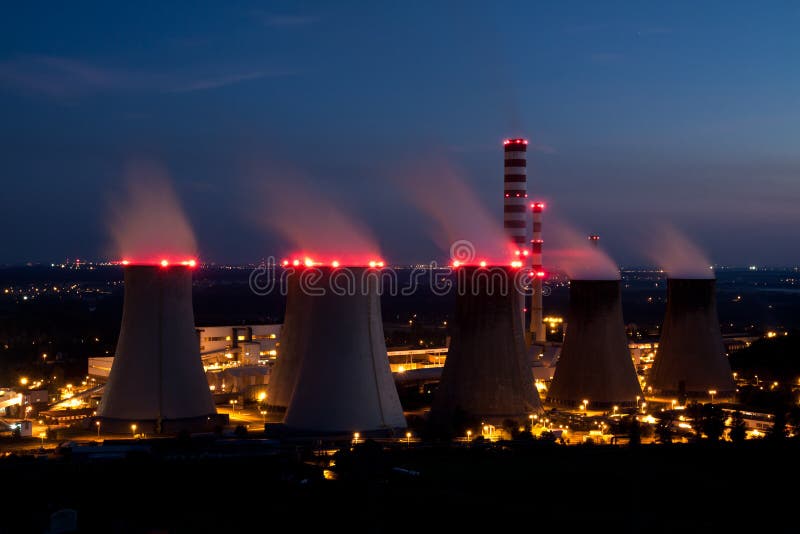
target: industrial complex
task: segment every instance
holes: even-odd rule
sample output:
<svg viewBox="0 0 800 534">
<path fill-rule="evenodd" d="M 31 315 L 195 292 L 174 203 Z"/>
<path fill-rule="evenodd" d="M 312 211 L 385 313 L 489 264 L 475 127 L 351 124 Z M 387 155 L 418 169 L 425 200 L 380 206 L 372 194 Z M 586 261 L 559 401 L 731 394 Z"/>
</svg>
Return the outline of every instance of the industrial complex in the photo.
<svg viewBox="0 0 800 534">
<path fill-rule="evenodd" d="M 192 304 L 192 277 L 196 260 L 142 264 L 124 260 L 124 312 L 115 354 L 90 358 L 86 379 L 54 398 L 38 395 L 35 382 L 5 393 L 0 399 L 7 415 L 37 416 L 43 424 L 82 424 L 96 432 L 146 434 L 207 431 L 236 421 L 263 425 L 280 436 L 408 436 L 407 417 L 424 420 L 434 435 L 457 436 L 469 426 L 491 439 L 512 431 L 514 426 L 567 433 L 573 416 L 622 413 L 626 409 L 647 418 L 646 406 L 683 406 L 690 398 L 732 398 L 736 389 L 718 322 L 714 279 L 669 278 L 666 316 L 658 342 L 629 340 L 623 320 L 620 279 L 569 279 L 569 310 L 565 317 L 544 314 L 543 285 L 548 276 L 544 266 L 543 201 L 528 201 L 527 139 L 515 138 L 503 142 L 503 219 L 507 256 L 496 261 L 455 261 L 438 276 L 449 277 L 456 291 L 454 317 L 445 342 L 437 346 L 387 346 L 380 300 L 383 261 L 370 257 L 361 264 L 340 265 L 339 261 L 301 257 L 278 266 L 287 283 L 285 319 L 282 324 L 195 325 Z M 410 408 L 400 404 L 410 391 L 423 402 Z M 589 239 L 597 247 L 598 236 Z"/>
</svg>

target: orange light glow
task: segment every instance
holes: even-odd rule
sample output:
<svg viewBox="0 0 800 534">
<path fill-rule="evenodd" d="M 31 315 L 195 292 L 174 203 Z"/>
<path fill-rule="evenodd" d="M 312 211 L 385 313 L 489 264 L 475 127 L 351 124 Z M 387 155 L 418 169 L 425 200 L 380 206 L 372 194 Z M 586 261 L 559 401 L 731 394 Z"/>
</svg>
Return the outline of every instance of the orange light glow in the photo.
<svg viewBox="0 0 800 534">
<path fill-rule="evenodd" d="M 536 277 L 540 278 L 544 278 L 546 275 L 547 274 L 543 271 L 538 271 L 534 274 L 536 274 Z"/>
<path fill-rule="evenodd" d="M 196 267 L 197 263 L 196 260 L 192 259 L 193 260 L 189 260 L 188 263 L 189 267 L 193 268 Z"/>
<path fill-rule="evenodd" d="M 283 266 L 287 266 L 289 265 L 289 261 L 288 260 L 284 260 L 283 262 Z"/>
<path fill-rule="evenodd" d="M 161 267 L 168 267 L 169 265 L 169 261 L 165 259 L 162 259 L 160 263 Z"/>
<path fill-rule="evenodd" d="M 485 267 L 487 266 L 487 262 L 485 261 L 481 261 L 480 263 L 480 267 Z"/>
<path fill-rule="evenodd" d="M 511 267 L 518 268 L 522 267 L 522 262 L 518 260 L 516 260 L 511 262 Z"/>
<path fill-rule="evenodd" d="M 338 268 L 340 264 L 338 261 L 334 260 L 331 264 L 334 268 Z"/>
<path fill-rule="evenodd" d="M 529 255 L 529 251 L 528 250 L 524 250 L 523 253 L 524 256 L 528 256 Z"/>
<path fill-rule="evenodd" d="M 122 265 L 129 265 L 130 263 L 130 261 L 128 260 L 122 260 Z"/>
<path fill-rule="evenodd" d="M 519 250 L 515 250 L 514 252 L 516 256 L 519 256 L 520 255 L 520 251 Z"/>
<path fill-rule="evenodd" d="M 376 263 L 373 259 L 371 262 L 370 260 L 368 264 L 370 268 L 374 268 L 376 265 Z"/>
<path fill-rule="evenodd" d="M 385 265 L 383 261 L 378 261 L 377 264 L 378 267 L 384 267 L 384 265 Z"/>
<path fill-rule="evenodd" d="M 461 264 L 461 262 L 457 260 L 455 260 L 452 262 L 452 266 L 455 268 L 458 268 Z"/>
<path fill-rule="evenodd" d="M 298 266 L 300 265 L 300 261 L 296 259 L 293 262 L 293 266 Z"/>
</svg>

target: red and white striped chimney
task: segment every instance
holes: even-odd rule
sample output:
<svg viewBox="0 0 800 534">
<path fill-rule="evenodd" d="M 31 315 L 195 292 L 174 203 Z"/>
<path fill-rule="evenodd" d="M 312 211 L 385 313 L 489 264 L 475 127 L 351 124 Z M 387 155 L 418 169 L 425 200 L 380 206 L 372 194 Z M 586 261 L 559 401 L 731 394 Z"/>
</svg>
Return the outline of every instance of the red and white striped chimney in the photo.
<svg viewBox="0 0 800 534">
<path fill-rule="evenodd" d="M 528 141 L 524 139 L 508 139 L 504 141 L 504 228 L 512 246 L 513 254 L 517 256 L 523 256 L 527 238 L 526 216 L 527 212 L 526 169 L 526 152 Z"/>
<path fill-rule="evenodd" d="M 542 248 L 543 244 L 542 235 L 542 214 L 545 206 L 544 202 L 538 201 L 531 204 L 532 217 L 531 264 L 533 275 L 533 290 L 531 306 L 531 317 L 529 331 L 532 342 L 538 344 L 545 344 L 545 330 L 543 322 L 543 309 L 542 292 L 543 280 L 545 276 L 542 259 Z"/>
</svg>

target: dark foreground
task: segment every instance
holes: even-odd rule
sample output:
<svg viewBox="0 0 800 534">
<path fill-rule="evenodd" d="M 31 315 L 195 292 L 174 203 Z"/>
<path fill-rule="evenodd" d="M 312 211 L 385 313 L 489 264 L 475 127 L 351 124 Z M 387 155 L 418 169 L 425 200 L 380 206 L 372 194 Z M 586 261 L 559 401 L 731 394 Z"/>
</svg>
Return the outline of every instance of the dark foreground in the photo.
<svg viewBox="0 0 800 534">
<path fill-rule="evenodd" d="M 257 441 L 213 445 L 185 441 L 155 446 L 150 452 L 138 451 L 123 459 L 90 459 L 77 455 L 56 458 L 10 457 L 0 460 L 3 513 L 0 532 L 47 532 L 51 512 L 68 507 L 78 511 L 79 532 L 299 532 L 344 529 L 348 532 L 474 532 L 479 529 L 549 532 L 741 532 L 755 529 L 795 533 L 799 526 L 795 510 L 800 444 L 792 442 L 709 445 L 642 446 L 635 449 L 601 446 L 567 447 L 537 443 L 483 446 L 382 446 L 369 442 L 336 454 L 336 466 L 323 471 L 329 459 L 321 460 L 310 451 Z"/>
</svg>

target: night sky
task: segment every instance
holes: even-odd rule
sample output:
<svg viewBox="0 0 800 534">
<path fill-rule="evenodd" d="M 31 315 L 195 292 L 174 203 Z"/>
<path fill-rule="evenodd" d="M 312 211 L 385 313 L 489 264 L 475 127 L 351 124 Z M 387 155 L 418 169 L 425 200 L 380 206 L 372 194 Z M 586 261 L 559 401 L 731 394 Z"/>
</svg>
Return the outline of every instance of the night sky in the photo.
<svg viewBox="0 0 800 534">
<path fill-rule="evenodd" d="M 0 16 L 0 263 L 106 257 L 109 249 L 109 207 L 131 161 L 153 161 L 167 170 L 194 229 L 202 259 L 220 262 L 250 262 L 287 248 L 281 238 L 258 221 L 283 191 L 282 181 L 300 181 L 370 227 L 386 258 L 404 263 L 444 259 L 447 254 L 433 240 L 429 221 L 400 192 L 404 174 L 429 167 L 432 181 L 442 165 L 455 170 L 502 220 L 502 138 L 519 135 L 530 137 L 529 192 L 548 201 L 551 217 L 600 235 L 615 260 L 628 265 L 648 262 L 640 252 L 651 226 L 670 222 L 688 234 L 717 264 L 800 264 L 800 5 L 796 2 L 356 2 L 283 3 L 211 2 L 28 2 L 3 3 Z M 314 207 L 299 201 L 296 217 L 305 217 Z"/>
</svg>

